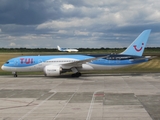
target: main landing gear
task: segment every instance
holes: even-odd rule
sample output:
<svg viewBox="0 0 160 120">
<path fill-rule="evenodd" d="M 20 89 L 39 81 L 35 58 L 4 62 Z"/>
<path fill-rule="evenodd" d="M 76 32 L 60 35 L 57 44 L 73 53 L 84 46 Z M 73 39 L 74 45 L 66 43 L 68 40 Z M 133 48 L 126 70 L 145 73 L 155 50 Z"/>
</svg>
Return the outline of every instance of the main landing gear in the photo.
<svg viewBox="0 0 160 120">
<path fill-rule="evenodd" d="M 71 75 L 73 76 L 71 77 L 80 77 L 81 75 L 81 73 L 77 70 L 78 69 L 74 67 L 70 70 L 73 70 L 71 71 L 75 73 Z"/>
<path fill-rule="evenodd" d="M 14 74 L 14 77 L 17 77 L 17 74 Z"/>
<path fill-rule="evenodd" d="M 80 77 L 81 75 L 81 73 L 79 72 L 72 74 L 72 77 Z"/>
<path fill-rule="evenodd" d="M 17 72 L 13 72 L 11 73 L 15 76 L 13 77 L 17 77 L 17 75 L 18 77 Z"/>
</svg>

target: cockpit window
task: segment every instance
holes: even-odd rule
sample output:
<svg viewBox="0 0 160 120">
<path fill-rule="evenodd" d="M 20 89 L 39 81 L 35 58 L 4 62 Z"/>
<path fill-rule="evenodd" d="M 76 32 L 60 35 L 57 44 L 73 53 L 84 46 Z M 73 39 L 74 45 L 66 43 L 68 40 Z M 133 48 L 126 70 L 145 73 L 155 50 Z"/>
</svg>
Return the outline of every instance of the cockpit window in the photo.
<svg viewBox="0 0 160 120">
<path fill-rule="evenodd" d="M 9 62 L 6 62 L 6 64 L 9 64 Z"/>
</svg>

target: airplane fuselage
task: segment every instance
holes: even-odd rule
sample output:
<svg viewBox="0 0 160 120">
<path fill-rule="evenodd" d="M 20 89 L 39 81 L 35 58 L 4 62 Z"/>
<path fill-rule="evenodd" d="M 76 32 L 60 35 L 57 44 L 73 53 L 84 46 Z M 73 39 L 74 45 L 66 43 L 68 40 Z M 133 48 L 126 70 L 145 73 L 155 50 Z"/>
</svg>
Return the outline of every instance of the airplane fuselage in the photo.
<svg viewBox="0 0 160 120">
<path fill-rule="evenodd" d="M 80 67 L 77 66 L 77 69 L 81 71 L 84 70 L 105 70 L 117 68 L 132 65 L 137 64 L 143 62 L 148 61 L 148 59 L 143 57 L 139 57 L 126 55 L 51 55 L 49 56 L 23 56 L 11 59 L 5 63 L 2 67 L 3 70 L 15 72 L 34 71 L 43 71 L 45 67 L 49 65 L 58 66 L 62 67 L 64 69 L 71 69 L 70 66 L 65 66 L 66 63 L 72 63 L 83 60 L 88 59 L 95 58 L 93 57 L 107 56 L 104 58 L 102 58 L 88 62 L 85 63 Z"/>
</svg>

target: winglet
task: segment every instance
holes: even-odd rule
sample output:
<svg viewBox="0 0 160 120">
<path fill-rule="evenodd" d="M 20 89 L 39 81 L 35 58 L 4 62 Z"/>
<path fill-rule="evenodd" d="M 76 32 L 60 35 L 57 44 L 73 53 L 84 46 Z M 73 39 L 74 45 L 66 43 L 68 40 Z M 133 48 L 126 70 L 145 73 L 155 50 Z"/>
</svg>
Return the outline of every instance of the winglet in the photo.
<svg viewBox="0 0 160 120">
<path fill-rule="evenodd" d="M 144 51 L 144 49 L 146 45 L 148 39 L 151 31 L 149 28 L 148 30 L 144 30 L 131 44 L 125 51 L 120 54 L 130 55 L 141 56 L 142 56 L 142 55 Z"/>
</svg>

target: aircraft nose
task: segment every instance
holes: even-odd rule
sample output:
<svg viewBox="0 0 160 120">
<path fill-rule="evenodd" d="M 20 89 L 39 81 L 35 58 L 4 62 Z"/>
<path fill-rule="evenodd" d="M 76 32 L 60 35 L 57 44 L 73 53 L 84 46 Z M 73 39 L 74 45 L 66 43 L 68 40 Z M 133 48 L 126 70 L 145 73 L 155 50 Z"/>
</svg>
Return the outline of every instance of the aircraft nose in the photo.
<svg viewBox="0 0 160 120">
<path fill-rule="evenodd" d="M 1 69 L 4 70 L 4 65 L 3 66 L 2 64 Z"/>
</svg>

